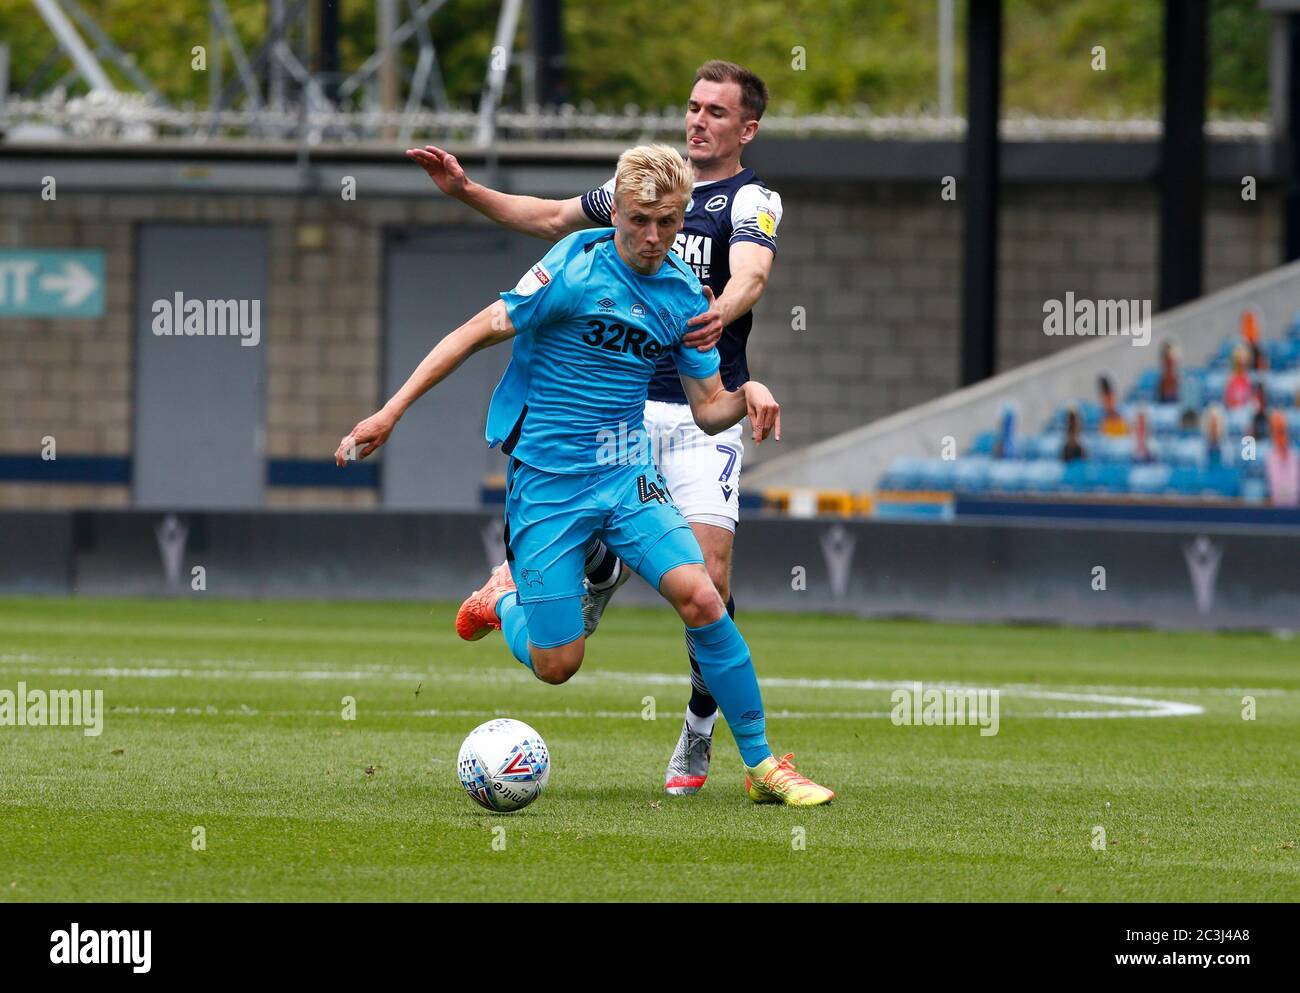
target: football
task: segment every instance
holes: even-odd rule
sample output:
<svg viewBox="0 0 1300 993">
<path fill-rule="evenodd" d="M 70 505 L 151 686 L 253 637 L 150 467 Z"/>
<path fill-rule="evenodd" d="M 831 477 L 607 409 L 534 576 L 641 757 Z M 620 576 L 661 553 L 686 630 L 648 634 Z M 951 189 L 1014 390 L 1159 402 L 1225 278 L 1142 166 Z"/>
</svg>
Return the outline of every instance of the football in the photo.
<svg viewBox="0 0 1300 993">
<path fill-rule="evenodd" d="M 474 729 L 465 739 L 459 752 L 457 767 L 461 784 L 471 798 L 485 808 L 499 812 L 515 811 L 527 806 L 540 796 L 549 779 L 550 763 L 547 746 L 536 730 L 521 721 L 500 717 L 487 722 Z"/>
</svg>

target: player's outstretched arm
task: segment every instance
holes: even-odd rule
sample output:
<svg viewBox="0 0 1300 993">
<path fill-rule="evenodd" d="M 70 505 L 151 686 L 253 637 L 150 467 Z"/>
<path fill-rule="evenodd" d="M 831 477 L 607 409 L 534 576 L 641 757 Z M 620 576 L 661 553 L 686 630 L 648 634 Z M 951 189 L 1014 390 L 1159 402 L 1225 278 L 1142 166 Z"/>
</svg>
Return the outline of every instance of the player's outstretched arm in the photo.
<svg viewBox="0 0 1300 993">
<path fill-rule="evenodd" d="M 580 197 L 564 200 L 553 200 L 527 196 L 506 194 L 481 185 L 468 178 L 454 155 L 429 144 L 423 148 L 407 149 L 406 156 L 422 167 L 443 193 L 467 204 L 495 222 L 517 232 L 556 242 L 576 230 L 595 226 L 582 209 Z"/>
<path fill-rule="evenodd" d="M 379 411 L 358 423 L 341 441 L 335 453 L 336 466 L 345 466 L 350 458 L 363 459 L 385 443 L 399 419 L 417 399 L 448 376 L 473 353 L 514 337 L 516 331 L 504 302 L 498 299 L 441 340 L 421 362 L 403 385 Z"/>
<path fill-rule="evenodd" d="M 709 301 L 708 309 L 687 321 L 691 330 L 683 339 L 683 345 L 703 351 L 713 347 L 721 336 L 724 328 L 753 309 L 765 289 L 774 259 L 774 252 L 766 246 L 751 242 L 736 242 L 729 247 L 730 277 L 721 296 L 714 300 L 711 291 L 705 286 Z"/>
<path fill-rule="evenodd" d="M 770 434 L 780 441 L 780 407 L 768 388 L 759 382 L 751 380 L 734 391 L 724 390 L 719 373 L 715 373 L 707 379 L 697 379 L 681 374 L 680 378 L 695 422 L 705 434 L 716 435 L 749 416 L 753 441 L 759 445 Z"/>
</svg>

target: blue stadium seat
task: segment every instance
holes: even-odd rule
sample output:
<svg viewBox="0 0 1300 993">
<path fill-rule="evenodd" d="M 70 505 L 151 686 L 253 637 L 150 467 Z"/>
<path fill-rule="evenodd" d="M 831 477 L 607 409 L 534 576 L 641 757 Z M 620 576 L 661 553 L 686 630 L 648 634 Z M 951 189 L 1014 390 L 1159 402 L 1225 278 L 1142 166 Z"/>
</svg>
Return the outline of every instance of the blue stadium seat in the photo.
<svg viewBox="0 0 1300 993">
<path fill-rule="evenodd" d="M 922 460 L 919 469 L 919 480 L 921 489 L 930 490 L 947 490 L 951 489 L 956 460 L 949 460 L 941 458 L 927 458 Z"/>
<path fill-rule="evenodd" d="M 1096 440 L 1093 448 L 1087 450 L 1091 458 L 1106 463 L 1128 463 L 1132 461 L 1134 444 L 1131 436 L 1116 437 L 1106 436 L 1099 436 Z"/>
<path fill-rule="evenodd" d="M 975 440 L 968 454 L 975 455 L 992 455 L 996 441 L 996 432 L 992 430 L 986 430 L 977 435 Z"/>
<path fill-rule="evenodd" d="M 1172 468 L 1168 484 L 1168 489 L 1175 493 L 1186 495 L 1200 494 L 1200 469 L 1194 466 L 1177 466 Z"/>
<path fill-rule="evenodd" d="M 1249 433 L 1254 412 L 1251 406 L 1243 406 L 1226 411 L 1225 426 L 1227 434 L 1231 437 L 1238 437 Z"/>
<path fill-rule="evenodd" d="M 1131 393 L 1131 398 L 1149 401 L 1154 399 L 1160 378 L 1160 369 L 1145 369 L 1141 374 Z"/>
<path fill-rule="evenodd" d="M 1095 431 L 1100 423 L 1102 410 L 1099 402 L 1089 401 L 1082 401 L 1077 408 L 1080 416 L 1083 432 Z M 1064 420 L 1061 427 L 1064 428 Z"/>
<path fill-rule="evenodd" d="M 1182 406 L 1176 402 L 1169 404 L 1154 404 L 1149 408 L 1148 423 L 1148 430 L 1150 435 L 1166 435 L 1176 433 L 1179 429 L 1182 410 Z"/>
<path fill-rule="evenodd" d="M 990 467 L 993 462 L 988 456 L 965 456 L 957 460 L 954 467 L 953 486 L 956 491 L 966 493 L 982 493 L 986 490 Z"/>
<path fill-rule="evenodd" d="M 988 489 L 993 492 L 1010 493 L 1020 492 L 1024 489 L 1026 467 L 1031 464 L 1016 460 L 997 460 L 990 465 L 988 476 Z"/>
<path fill-rule="evenodd" d="M 1164 451 L 1165 460 L 1176 469 L 1190 467 L 1199 467 L 1205 460 L 1205 446 L 1202 438 L 1197 434 L 1170 440 L 1165 446 Z"/>
<path fill-rule="evenodd" d="M 1128 491 L 1128 483 L 1129 465 L 1114 463 L 1089 463 L 1085 476 L 1090 485 L 1090 489 L 1095 492 L 1112 493 L 1123 493 Z"/>
<path fill-rule="evenodd" d="M 1026 447 L 1027 453 L 1031 451 L 1036 459 L 1060 459 L 1064 443 L 1064 434 L 1056 432 L 1046 432 L 1031 439 L 1027 439 Z"/>
<path fill-rule="evenodd" d="M 1207 364 L 1210 369 L 1222 370 L 1229 366 L 1232 352 L 1240 340 L 1236 337 L 1230 337 L 1222 342 L 1215 353 Z"/>
<path fill-rule="evenodd" d="M 1274 371 L 1267 373 L 1264 377 L 1266 396 L 1271 406 L 1289 407 L 1294 404 L 1297 391 L 1300 391 L 1300 372 L 1293 370 L 1286 371 Z"/>
<path fill-rule="evenodd" d="M 1024 488 L 1030 492 L 1041 493 L 1054 492 L 1058 490 L 1065 473 L 1065 463 L 1059 460 L 1051 460 L 1043 459 L 1026 464 L 1023 480 Z"/>
<path fill-rule="evenodd" d="M 1243 477 L 1241 487 L 1241 495 L 1244 500 L 1255 503 L 1266 503 L 1268 498 L 1268 488 L 1267 481 L 1261 477 Z"/>
<path fill-rule="evenodd" d="M 879 484 L 881 489 L 890 490 L 909 490 L 920 489 L 921 466 L 923 459 L 913 456 L 898 456 L 892 463 L 889 470 Z"/>
<path fill-rule="evenodd" d="M 1164 491 L 1168 486 L 1172 470 L 1170 466 L 1165 464 L 1149 464 L 1135 466 L 1129 470 L 1128 481 L 1128 488 L 1131 493 L 1145 495 L 1153 495 Z"/>
<path fill-rule="evenodd" d="M 1088 466 L 1087 462 L 1081 460 L 1067 463 L 1060 485 L 1061 490 L 1067 492 L 1086 492 L 1090 488 L 1087 480 Z"/>
<path fill-rule="evenodd" d="M 1239 495 L 1241 487 L 1241 475 L 1237 469 L 1230 467 L 1207 468 L 1203 471 L 1201 481 L 1202 493 L 1217 495 L 1230 498 L 1234 498 Z"/>
</svg>

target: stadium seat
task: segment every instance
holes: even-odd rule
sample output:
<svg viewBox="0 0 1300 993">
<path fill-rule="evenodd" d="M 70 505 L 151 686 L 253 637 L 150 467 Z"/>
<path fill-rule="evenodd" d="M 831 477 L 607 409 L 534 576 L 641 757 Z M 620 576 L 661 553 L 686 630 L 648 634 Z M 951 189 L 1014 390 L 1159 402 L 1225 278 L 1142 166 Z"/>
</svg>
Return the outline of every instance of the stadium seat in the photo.
<svg viewBox="0 0 1300 993">
<path fill-rule="evenodd" d="M 1154 404 L 1149 408 L 1148 417 L 1148 430 L 1151 435 L 1165 435 L 1179 432 L 1182 409 L 1180 404 L 1172 403 L 1170 404 Z"/>
<path fill-rule="evenodd" d="M 921 466 L 923 459 L 913 456 L 899 456 L 893 461 L 888 472 L 880 484 L 880 489 L 891 490 L 911 490 L 920 488 Z"/>
<path fill-rule="evenodd" d="M 1015 460 L 996 460 L 990 465 L 988 475 L 988 489 L 993 492 L 1008 493 L 1022 492 L 1025 487 L 1026 466 L 1033 464 Z"/>
<path fill-rule="evenodd" d="M 1023 483 L 1025 490 L 1037 493 L 1054 492 L 1058 490 L 1065 473 L 1065 463 L 1059 460 L 1052 460 L 1042 459 L 1025 464 Z"/>
<path fill-rule="evenodd" d="M 1161 464 L 1136 465 L 1129 470 L 1128 481 L 1128 488 L 1131 493 L 1143 495 L 1152 495 L 1160 493 L 1168 487 L 1172 470 L 1169 465 Z"/>
<path fill-rule="evenodd" d="M 1120 437 L 1100 436 L 1096 439 L 1094 448 L 1088 450 L 1091 457 L 1102 462 L 1111 463 L 1127 463 L 1132 461 L 1134 446 L 1134 442 L 1131 436 Z"/>
<path fill-rule="evenodd" d="M 986 456 L 973 455 L 958 459 L 954 465 L 953 486 L 954 490 L 965 493 L 976 494 L 986 492 L 989 473 L 993 460 Z"/>
<path fill-rule="evenodd" d="M 1146 369 L 1140 375 L 1138 380 L 1130 394 L 1130 400 L 1150 402 L 1154 400 L 1160 379 L 1160 369 Z"/>
<path fill-rule="evenodd" d="M 1064 434 L 1056 432 L 1045 432 L 1035 437 L 1026 441 L 1026 453 L 1031 457 L 1039 459 L 1060 459 L 1064 442 Z"/>
<path fill-rule="evenodd" d="M 1266 503 L 1268 499 L 1268 488 L 1267 481 L 1260 477 L 1243 477 L 1241 484 L 1241 496 L 1244 500 L 1255 503 Z"/>
<path fill-rule="evenodd" d="M 1166 461 L 1175 468 L 1198 467 L 1205 461 L 1205 447 L 1203 439 L 1198 435 L 1174 438 L 1165 446 L 1164 457 Z"/>
<path fill-rule="evenodd" d="M 922 460 L 919 469 L 919 478 L 920 488 L 926 490 L 951 490 L 956 460 L 931 457 Z"/>
<path fill-rule="evenodd" d="M 996 432 L 988 430 L 978 434 L 970 450 L 969 454 L 976 455 L 992 455 L 996 441 Z"/>
<path fill-rule="evenodd" d="M 1231 467 L 1224 466 L 1204 469 L 1201 480 L 1202 494 L 1211 494 L 1229 498 L 1238 496 L 1241 488 L 1241 476 L 1237 469 Z"/>
</svg>

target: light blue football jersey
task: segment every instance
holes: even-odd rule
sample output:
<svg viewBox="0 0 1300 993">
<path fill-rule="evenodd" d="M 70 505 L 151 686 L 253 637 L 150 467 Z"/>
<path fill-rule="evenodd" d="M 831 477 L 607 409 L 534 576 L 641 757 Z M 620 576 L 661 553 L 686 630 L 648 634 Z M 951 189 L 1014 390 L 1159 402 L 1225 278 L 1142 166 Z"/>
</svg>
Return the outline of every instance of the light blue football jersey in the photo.
<svg viewBox="0 0 1300 993">
<path fill-rule="evenodd" d="M 660 357 L 670 354 L 681 374 L 703 380 L 719 370 L 717 349 L 702 352 L 680 344 L 690 318 L 708 309 L 699 280 L 671 251 L 655 276 L 640 275 L 623 261 L 614 247 L 614 230 L 609 228 L 578 231 L 561 240 L 509 291 L 500 293 L 516 331 L 511 362 L 492 395 L 485 434 L 488 444 L 537 469 L 558 473 L 591 472 L 608 465 L 609 440 L 620 435 L 635 437 L 641 433 L 648 386 Z"/>
</svg>

